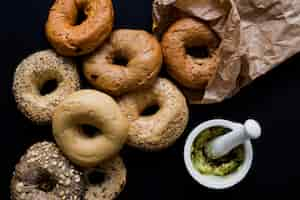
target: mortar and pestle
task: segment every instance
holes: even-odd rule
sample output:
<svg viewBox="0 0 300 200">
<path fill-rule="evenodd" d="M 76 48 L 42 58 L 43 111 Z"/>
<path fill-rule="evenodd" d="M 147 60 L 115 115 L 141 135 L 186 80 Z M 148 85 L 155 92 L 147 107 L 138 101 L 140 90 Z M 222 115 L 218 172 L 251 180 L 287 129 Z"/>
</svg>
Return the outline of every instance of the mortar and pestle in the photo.
<svg viewBox="0 0 300 200">
<path fill-rule="evenodd" d="M 233 122 L 226 120 L 216 119 L 218 120 L 210 120 L 200 124 L 196 128 L 192 130 L 187 139 L 184 148 L 184 161 L 187 169 L 189 173 L 196 181 L 202 185 L 212 189 L 223 189 L 231 187 L 235 185 L 245 178 L 248 172 L 251 167 L 253 159 L 253 152 L 252 145 L 250 140 L 259 138 L 261 134 L 261 128 L 258 122 L 254 120 L 248 120 L 243 124 Z M 242 154 L 243 160 L 235 170 L 223 176 L 212 174 L 203 173 L 198 170 L 195 166 L 192 159 L 193 145 L 197 139 L 202 136 L 200 135 L 207 134 L 207 130 L 211 129 L 213 127 L 221 127 L 225 128 L 229 131 L 219 136 L 213 138 L 206 142 L 202 148 L 201 155 L 205 155 L 206 159 L 213 163 L 215 159 L 216 160 L 224 158 L 228 155 L 238 147 L 243 148 Z"/>
</svg>

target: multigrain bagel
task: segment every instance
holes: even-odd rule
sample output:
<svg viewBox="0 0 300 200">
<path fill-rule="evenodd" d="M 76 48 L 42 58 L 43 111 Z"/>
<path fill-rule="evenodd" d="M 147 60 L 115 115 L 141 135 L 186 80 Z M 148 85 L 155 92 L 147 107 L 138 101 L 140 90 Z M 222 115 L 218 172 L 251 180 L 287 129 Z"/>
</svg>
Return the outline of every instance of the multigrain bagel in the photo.
<svg viewBox="0 0 300 200">
<path fill-rule="evenodd" d="M 103 41 L 109 36 L 112 29 L 114 16 L 113 12 L 113 8 L 111 0 L 56 0 L 50 11 L 46 25 L 46 35 L 49 41 L 59 54 L 67 56 L 76 56 L 86 54 L 91 52 L 104 42 Z M 81 9 L 87 18 L 81 23 L 77 25 L 77 19 Z"/>
<path fill-rule="evenodd" d="M 149 87 L 155 80 L 160 70 L 162 62 L 162 54 L 159 42 L 150 34 L 141 30 L 135 30 L 121 29 L 113 32 L 110 38 L 101 48 L 85 59 L 84 64 L 84 74 L 87 79 L 94 87 L 111 95 L 116 96 L 142 88 Z M 119 58 L 126 59 L 128 62 L 125 67 L 114 63 L 114 60 Z"/>
<path fill-rule="evenodd" d="M 220 42 L 218 36 L 204 23 L 192 18 L 183 18 L 172 24 L 163 36 L 161 43 L 165 62 L 167 66 L 167 71 L 175 80 L 186 88 L 195 89 L 204 89 L 214 76 L 219 62 L 219 51 L 218 47 Z M 199 58 L 192 56 L 187 53 L 187 48 L 193 48 L 198 47 L 207 48 L 208 52 L 208 56 L 203 58 Z"/>
<path fill-rule="evenodd" d="M 174 143 L 182 134 L 188 122 L 188 109 L 185 98 L 177 88 L 169 81 L 167 79 L 159 78 L 152 87 L 146 90 L 130 93 L 120 98 L 118 101 L 122 111 L 127 117 L 130 123 L 130 128 L 128 134 L 129 135 L 127 143 L 132 146 L 147 151 L 157 151 L 168 147 Z M 143 115 L 143 112 L 148 108 L 155 105 L 159 107 L 156 113 L 149 115 Z"/>
<path fill-rule="evenodd" d="M 122 113 L 117 103 L 109 96 L 103 93 L 93 90 L 81 90 L 74 93 L 64 100 L 55 110 L 53 117 L 53 131 L 54 137 L 58 145 L 71 161 L 82 167 L 94 167 L 103 161 L 118 153 L 127 139 L 128 127 L 128 122 Z M 91 136 L 84 127 L 91 126 L 97 129 L 95 131 Z"/>
<path fill-rule="evenodd" d="M 23 155 L 18 164 L 16 165 L 14 174 L 11 183 L 11 200 L 59 200 L 66 199 L 81 200 L 84 195 L 85 187 L 83 174 L 77 169 L 63 156 L 62 152 L 58 149 L 54 143 L 46 142 L 41 142 L 35 144 L 29 148 L 24 156 Z"/>
<path fill-rule="evenodd" d="M 126 183 L 126 175 L 127 173 L 126 168 L 121 157 L 117 156 L 101 163 L 97 168 L 88 169 L 83 172 L 85 176 L 87 181 L 87 190 L 84 197 L 84 200 L 112 200 L 116 198 L 120 194 L 124 188 Z M 100 182 L 97 182 L 97 174 L 93 173 L 100 173 Z M 101 175 L 103 176 L 103 180 L 101 180 Z M 94 182 L 90 179 L 95 179 Z"/>
<path fill-rule="evenodd" d="M 14 76 L 13 91 L 19 110 L 28 118 L 34 122 L 41 124 L 49 123 L 51 121 L 53 112 L 56 106 L 66 97 L 80 88 L 80 79 L 76 68 L 76 64 L 71 60 L 60 56 L 51 50 L 44 50 L 31 55 L 22 61 L 17 68 Z M 46 94 L 42 94 L 41 91 L 43 87 L 48 81 L 55 81 L 57 85 L 56 89 L 51 92 Z"/>
</svg>

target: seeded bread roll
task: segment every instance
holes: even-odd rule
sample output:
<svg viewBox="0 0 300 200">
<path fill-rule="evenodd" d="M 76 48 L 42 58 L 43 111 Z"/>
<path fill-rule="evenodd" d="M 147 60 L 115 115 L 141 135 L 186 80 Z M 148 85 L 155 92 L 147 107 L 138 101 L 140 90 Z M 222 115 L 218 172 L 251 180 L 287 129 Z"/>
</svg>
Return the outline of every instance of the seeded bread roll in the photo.
<svg viewBox="0 0 300 200">
<path fill-rule="evenodd" d="M 58 200 L 67 199 L 78 200 L 82 199 L 85 190 L 83 174 L 74 167 L 62 154 L 55 144 L 47 142 L 40 142 L 42 143 L 37 143 L 30 147 L 17 165 L 11 182 L 11 196 L 12 200 Z"/>
<path fill-rule="evenodd" d="M 126 183 L 126 168 L 121 157 L 117 156 L 117 157 L 111 159 L 100 164 L 98 168 L 89 169 L 84 172 L 85 176 L 87 179 L 87 190 L 84 199 L 87 200 L 112 200 L 116 198 L 120 194 L 124 188 Z M 92 182 L 89 177 L 94 178 L 98 176 L 93 173 L 99 173 L 103 176 L 103 180 L 99 182 Z"/>
<path fill-rule="evenodd" d="M 185 129 L 188 121 L 188 109 L 185 97 L 183 95 L 180 91 L 173 83 L 168 80 L 160 77 L 151 88 L 122 96 L 118 101 L 122 111 L 128 119 L 130 125 L 127 143 L 132 146 L 147 151 L 156 151 L 161 150 L 170 146 L 181 136 Z M 151 107 L 155 108 L 149 113 L 145 113 L 146 109 Z"/>
<path fill-rule="evenodd" d="M 52 50 L 44 50 L 31 55 L 22 61 L 17 68 L 14 76 L 13 91 L 18 108 L 24 115 L 32 121 L 38 124 L 45 124 L 51 122 L 54 109 L 63 99 L 80 88 L 80 80 L 75 63 L 71 59 L 62 57 L 58 55 Z M 56 84 L 56 88 L 48 93 L 44 94 L 41 91 L 43 87 L 49 80 Z"/>
</svg>

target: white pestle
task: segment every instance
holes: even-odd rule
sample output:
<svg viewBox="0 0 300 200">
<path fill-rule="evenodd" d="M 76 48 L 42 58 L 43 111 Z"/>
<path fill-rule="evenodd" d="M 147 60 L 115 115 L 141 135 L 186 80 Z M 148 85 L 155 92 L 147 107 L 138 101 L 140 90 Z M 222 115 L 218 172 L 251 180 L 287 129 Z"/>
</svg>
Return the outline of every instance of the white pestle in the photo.
<svg viewBox="0 0 300 200">
<path fill-rule="evenodd" d="M 261 134 L 261 127 L 257 121 L 253 120 L 250 119 L 245 122 L 244 125 L 240 124 L 237 123 L 232 130 L 232 131 L 224 135 L 217 137 L 208 143 L 205 148 L 206 155 L 210 158 L 215 159 L 221 158 L 227 154 L 232 150 L 238 146 L 244 143 L 248 140 L 255 139 L 259 138 Z"/>
</svg>

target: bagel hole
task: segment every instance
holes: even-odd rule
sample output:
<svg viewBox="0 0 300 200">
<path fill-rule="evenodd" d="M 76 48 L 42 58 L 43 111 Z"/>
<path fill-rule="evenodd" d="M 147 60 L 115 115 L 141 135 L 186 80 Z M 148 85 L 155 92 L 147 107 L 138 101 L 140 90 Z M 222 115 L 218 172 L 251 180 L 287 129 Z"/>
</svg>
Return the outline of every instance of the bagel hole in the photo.
<svg viewBox="0 0 300 200">
<path fill-rule="evenodd" d="M 38 182 L 38 188 L 42 191 L 47 192 L 51 192 L 54 188 L 57 182 L 49 175 L 51 174 L 46 174 L 42 176 Z"/>
<path fill-rule="evenodd" d="M 77 53 L 79 53 L 84 50 L 78 47 L 75 49 L 76 54 Z"/>
<path fill-rule="evenodd" d="M 87 175 L 87 179 L 89 184 L 94 185 L 99 185 L 104 182 L 105 178 L 105 177 L 104 173 L 99 170 L 94 170 L 90 172 Z"/>
<path fill-rule="evenodd" d="M 94 74 L 93 74 L 90 76 L 92 80 L 97 80 L 99 76 Z"/>
<path fill-rule="evenodd" d="M 78 10 L 77 16 L 76 20 L 75 25 L 79 25 L 83 23 L 87 18 L 87 15 L 85 13 L 83 8 L 79 9 Z"/>
<path fill-rule="evenodd" d="M 144 109 L 141 113 L 142 116 L 148 116 L 156 114 L 160 108 L 158 104 L 154 104 L 154 105 L 149 106 Z"/>
<path fill-rule="evenodd" d="M 42 86 L 40 90 L 40 94 L 43 96 L 51 93 L 51 92 L 55 91 L 58 86 L 58 84 L 57 80 L 53 79 L 51 80 L 49 80 L 45 82 Z"/>
<path fill-rule="evenodd" d="M 120 55 L 116 56 L 113 60 L 113 64 L 123 66 L 127 66 L 128 62 L 128 59 L 123 56 Z"/>
<path fill-rule="evenodd" d="M 206 58 L 210 57 L 210 55 L 209 50 L 207 46 L 202 46 L 196 47 L 196 46 L 194 47 L 187 47 L 186 49 L 186 53 L 191 56 L 195 58 Z"/>
<path fill-rule="evenodd" d="M 80 126 L 82 127 L 81 128 L 84 135 L 90 138 L 96 137 L 97 136 L 101 134 L 101 130 L 100 130 L 97 128 L 93 126 L 85 124 L 84 124 Z"/>
</svg>

